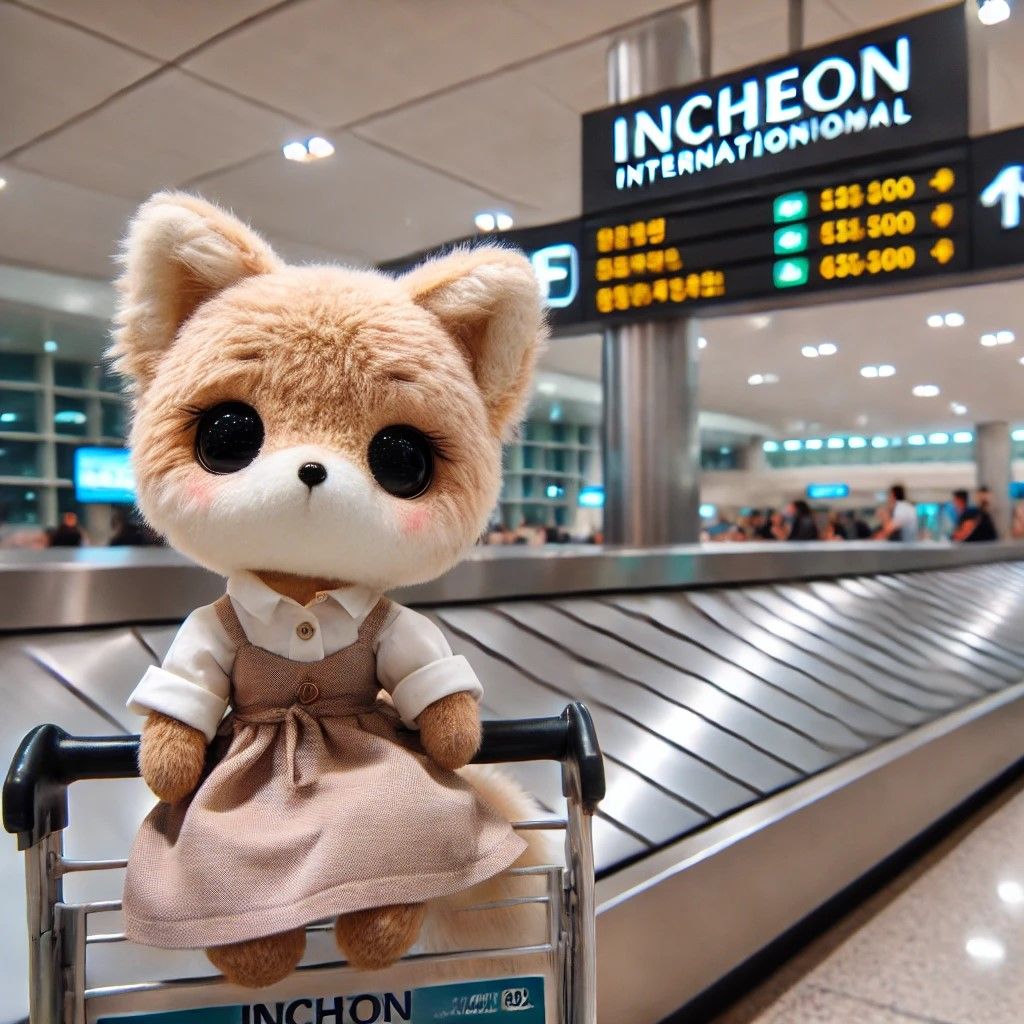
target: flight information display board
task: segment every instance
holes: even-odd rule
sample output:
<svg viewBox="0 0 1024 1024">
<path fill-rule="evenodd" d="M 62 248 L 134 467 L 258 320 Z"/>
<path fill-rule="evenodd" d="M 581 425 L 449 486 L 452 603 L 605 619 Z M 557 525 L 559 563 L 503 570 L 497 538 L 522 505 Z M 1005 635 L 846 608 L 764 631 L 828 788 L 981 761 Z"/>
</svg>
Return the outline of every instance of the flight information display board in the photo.
<svg viewBox="0 0 1024 1024">
<path fill-rule="evenodd" d="M 969 268 L 969 176 L 966 144 L 919 154 L 822 170 L 761 183 L 742 192 L 717 192 L 701 201 L 661 202 L 584 220 L 582 265 L 584 320 L 635 319 L 656 315 L 679 315 L 683 307 L 773 297 L 785 303 L 798 294 L 829 289 L 841 292 L 874 282 L 948 274 Z"/>
</svg>

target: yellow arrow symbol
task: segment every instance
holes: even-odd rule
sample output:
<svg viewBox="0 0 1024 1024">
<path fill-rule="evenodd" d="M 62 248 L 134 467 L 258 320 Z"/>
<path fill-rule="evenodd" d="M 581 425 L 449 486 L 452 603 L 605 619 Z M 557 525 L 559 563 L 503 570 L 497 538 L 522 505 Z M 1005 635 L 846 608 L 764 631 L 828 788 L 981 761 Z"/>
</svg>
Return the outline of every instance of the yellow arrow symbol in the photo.
<svg viewBox="0 0 1024 1024">
<path fill-rule="evenodd" d="M 947 263 L 953 258 L 955 251 L 955 247 L 953 241 L 948 238 L 944 237 L 937 240 L 930 250 L 930 254 L 941 266 Z"/>
<path fill-rule="evenodd" d="M 929 185 L 936 191 L 943 194 L 951 190 L 955 184 L 956 180 L 955 174 L 951 168 L 947 167 L 943 167 L 938 169 L 929 181 Z"/>
<path fill-rule="evenodd" d="M 946 229 L 952 222 L 954 218 L 954 208 L 952 204 L 948 203 L 941 203 L 936 205 L 930 216 L 932 223 L 941 230 Z"/>
</svg>

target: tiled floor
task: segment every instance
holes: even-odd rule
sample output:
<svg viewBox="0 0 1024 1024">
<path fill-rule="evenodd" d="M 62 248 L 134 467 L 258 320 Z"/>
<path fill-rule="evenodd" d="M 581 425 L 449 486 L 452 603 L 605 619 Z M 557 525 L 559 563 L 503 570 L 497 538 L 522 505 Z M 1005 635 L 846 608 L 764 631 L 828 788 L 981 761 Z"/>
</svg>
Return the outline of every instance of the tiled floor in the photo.
<svg viewBox="0 0 1024 1024">
<path fill-rule="evenodd" d="M 1024 1023 L 1024 783 L 1022 779 L 967 821 L 924 858 L 820 937 L 746 998 L 717 1019 L 714 1024 L 998 1024 Z"/>
</svg>

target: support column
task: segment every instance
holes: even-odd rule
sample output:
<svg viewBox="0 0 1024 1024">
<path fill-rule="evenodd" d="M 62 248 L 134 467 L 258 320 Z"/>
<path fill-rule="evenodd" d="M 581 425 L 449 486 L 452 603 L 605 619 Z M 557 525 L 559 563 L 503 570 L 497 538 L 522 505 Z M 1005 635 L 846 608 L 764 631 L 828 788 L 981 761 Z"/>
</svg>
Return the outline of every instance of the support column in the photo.
<svg viewBox="0 0 1024 1024">
<path fill-rule="evenodd" d="M 739 468 L 743 471 L 754 473 L 767 470 L 768 466 L 764 448 L 764 437 L 755 436 L 750 438 L 739 448 L 738 459 Z"/>
<path fill-rule="evenodd" d="M 1012 512 L 1009 491 L 1012 474 L 1010 425 L 1004 421 L 977 424 L 975 432 L 975 456 L 977 475 L 977 485 L 988 487 L 992 494 L 990 512 L 1000 540 L 1009 539 Z"/>
<path fill-rule="evenodd" d="M 697 321 L 691 317 L 609 327 L 603 335 L 603 474 L 605 494 L 604 527 L 605 542 L 643 546 L 695 541 L 699 539 L 699 474 Z M 612 43 L 608 55 L 609 99 L 614 104 L 696 79 L 700 65 L 685 13 L 675 9 L 650 20 L 635 32 Z"/>
</svg>

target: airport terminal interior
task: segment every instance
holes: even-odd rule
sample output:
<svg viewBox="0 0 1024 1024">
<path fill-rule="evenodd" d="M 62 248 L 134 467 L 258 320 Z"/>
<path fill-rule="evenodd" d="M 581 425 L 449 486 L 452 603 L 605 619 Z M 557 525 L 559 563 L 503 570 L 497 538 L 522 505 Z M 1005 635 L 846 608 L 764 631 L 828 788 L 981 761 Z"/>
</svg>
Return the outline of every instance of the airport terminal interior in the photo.
<svg viewBox="0 0 1024 1024">
<path fill-rule="evenodd" d="M 1024 1002 L 1024 0 L 0 0 L 0 764 L 6 772 L 0 852 L 0 1024 L 614 1024 L 1020 1024 Z"/>
</svg>

